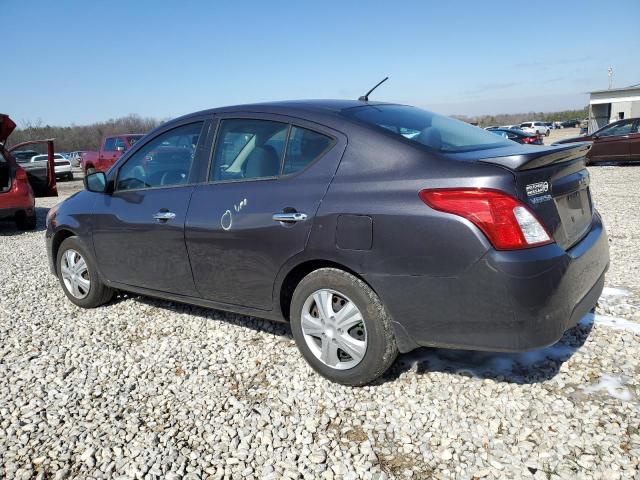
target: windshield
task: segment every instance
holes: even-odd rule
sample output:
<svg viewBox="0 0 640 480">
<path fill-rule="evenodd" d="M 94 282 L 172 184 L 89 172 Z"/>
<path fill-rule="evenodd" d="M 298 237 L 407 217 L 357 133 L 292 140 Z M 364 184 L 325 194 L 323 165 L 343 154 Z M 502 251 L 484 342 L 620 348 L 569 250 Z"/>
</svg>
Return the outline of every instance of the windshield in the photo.
<svg viewBox="0 0 640 480">
<path fill-rule="evenodd" d="M 464 122 L 413 107 L 397 105 L 365 105 L 344 110 L 342 114 L 353 119 L 388 130 L 404 138 L 421 144 L 437 151 L 447 153 L 472 151 L 507 146 L 510 142 L 488 131 Z"/>
</svg>

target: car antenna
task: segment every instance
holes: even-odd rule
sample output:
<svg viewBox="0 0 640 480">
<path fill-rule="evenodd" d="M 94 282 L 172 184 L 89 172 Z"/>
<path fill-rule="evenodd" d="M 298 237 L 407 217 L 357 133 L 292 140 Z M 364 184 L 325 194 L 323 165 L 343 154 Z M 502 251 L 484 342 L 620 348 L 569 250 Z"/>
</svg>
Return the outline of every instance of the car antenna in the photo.
<svg viewBox="0 0 640 480">
<path fill-rule="evenodd" d="M 388 80 L 389 77 L 387 76 L 372 88 L 363 96 L 359 97 L 359 101 L 369 102 L 369 95 L 378 87 L 387 80 Z"/>
</svg>

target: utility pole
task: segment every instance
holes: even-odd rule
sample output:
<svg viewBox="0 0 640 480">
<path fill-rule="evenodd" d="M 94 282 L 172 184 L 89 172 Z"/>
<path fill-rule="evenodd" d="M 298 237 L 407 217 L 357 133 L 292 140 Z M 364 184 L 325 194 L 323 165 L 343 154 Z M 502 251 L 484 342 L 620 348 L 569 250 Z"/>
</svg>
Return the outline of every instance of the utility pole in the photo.
<svg viewBox="0 0 640 480">
<path fill-rule="evenodd" d="M 608 89 L 612 89 L 613 79 L 613 68 L 611 65 L 608 69 L 609 84 Z"/>
</svg>

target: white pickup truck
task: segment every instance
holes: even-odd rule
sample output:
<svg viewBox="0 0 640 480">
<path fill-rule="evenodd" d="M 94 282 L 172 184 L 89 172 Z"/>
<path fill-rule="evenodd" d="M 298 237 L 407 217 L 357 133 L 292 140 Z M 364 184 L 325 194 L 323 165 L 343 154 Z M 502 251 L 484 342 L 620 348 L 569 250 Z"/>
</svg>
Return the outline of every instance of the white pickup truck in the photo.
<svg viewBox="0 0 640 480">
<path fill-rule="evenodd" d="M 529 122 L 524 122 L 520 124 L 520 129 L 528 133 L 547 136 L 550 134 L 550 129 L 544 122 L 538 121 L 533 121 Z"/>
</svg>

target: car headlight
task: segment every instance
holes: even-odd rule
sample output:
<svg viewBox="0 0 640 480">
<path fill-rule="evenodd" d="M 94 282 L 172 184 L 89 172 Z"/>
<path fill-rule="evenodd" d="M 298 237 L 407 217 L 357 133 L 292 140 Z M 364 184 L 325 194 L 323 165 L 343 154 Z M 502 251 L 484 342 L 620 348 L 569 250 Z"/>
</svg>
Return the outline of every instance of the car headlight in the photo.
<svg viewBox="0 0 640 480">
<path fill-rule="evenodd" d="M 60 203 L 59 203 L 54 206 L 55 207 L 50 208 L 46 216 L 46 227 L 48 228 L 50 224 L 53 220 L 57 214 L 57 212 L 59 208 Z"/>
</svg>

